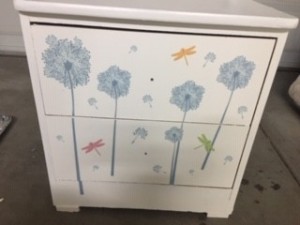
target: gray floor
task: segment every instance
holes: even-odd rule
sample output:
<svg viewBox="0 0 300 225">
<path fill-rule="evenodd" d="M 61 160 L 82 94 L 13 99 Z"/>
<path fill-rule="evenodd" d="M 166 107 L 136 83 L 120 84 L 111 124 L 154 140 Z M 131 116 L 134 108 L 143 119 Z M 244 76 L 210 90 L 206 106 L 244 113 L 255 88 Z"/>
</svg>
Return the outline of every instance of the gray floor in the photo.
<svg viewBox="0 0 300 225">
<path fill-rule="evenodd" d="M 24 57 L 14 57 L 0 56 L 0 114 L 8 114 L 14 116 L 14 121 L 12 125 L 0 138 L 0 225 L 24 225 L 41 224 L 46 225 L 87 224 L 92 225 L 96 224 L 111 225 L 156 225 L 160 224 L 171 225 L 300 225 L 300 111 L 291 105 L 286 93 L 288 86 L 297 76 L 298 72 L 284 71 L 278 72 L 254 146 L 244 177 L 234 212 L 229 219 L 206 219 L 204 214 L 139 210 L 83 208 L 80 213 L 57 213 L 52 205 L 42 146 L 26 60 Z"/>
</svg>

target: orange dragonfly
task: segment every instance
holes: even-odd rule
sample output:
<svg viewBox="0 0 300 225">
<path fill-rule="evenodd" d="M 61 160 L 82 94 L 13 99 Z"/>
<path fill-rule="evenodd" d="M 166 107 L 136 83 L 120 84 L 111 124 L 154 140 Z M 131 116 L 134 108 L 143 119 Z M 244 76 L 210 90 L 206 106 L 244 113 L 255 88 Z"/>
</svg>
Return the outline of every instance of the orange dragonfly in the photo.
<svg viewBox="0 0 300 225">
<path fill-rule="evenodd" d="M 99 152 L 98 148 L 103 147 L 101 146 L 105 145 L 105 142 L 104 144 L 102 139 L 100 139 L 95 142 L 91 142 L 86 146 L 81 149 L 85 151 L 85 153 L 93 152 L 91 151 L 95 150 L 98 155 L 101 156 L 100 152 Z"/>
<path fill-rule="evenodd" d="M 172 54 L 172 57 L 174 57 L 173 60 L 176 61 L 182 58 L 184 58 L 187 66 L 188 64 L 187 56 L 190 55 L 192 55 L 196 53 L 196 46 L 193 46 L 188 48 L 183 48 L 179 51 L 175 53 Z"/>
</svg>

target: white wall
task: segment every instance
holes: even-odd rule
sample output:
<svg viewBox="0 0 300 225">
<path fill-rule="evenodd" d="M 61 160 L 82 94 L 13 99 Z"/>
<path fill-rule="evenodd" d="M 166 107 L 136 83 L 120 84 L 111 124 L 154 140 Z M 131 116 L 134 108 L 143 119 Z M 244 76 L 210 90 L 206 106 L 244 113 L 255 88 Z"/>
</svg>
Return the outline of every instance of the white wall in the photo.
<svg viewBox="0 0 300 225">
<path fill-rule="evenodd" d="M 16 53 L 20 53 L 24 54 L 24 46 L 23 41 L 21 35 L 21 29 L 18 15 L 13 6 L 13 0 L 0 0 L 0 52 L 7 52 L 15 54 Z"/>
<path fill-rule="evenodd" d="M 14 9 L 12 0 L 0 0 L 0 53 L 24 54 L 24 47 L 21 35 L 21 29 L 17 13 Z M 291 31 L 286 45 L 285 51 L 282 58 L 281 66 L 288 67 L 296 67 L 300 68 L 300 25 L 299 28 Z M 300 18 L 300 0 L 255 0 L 257 1 L 273 7 L 286 12 Z"/>
<path fill-rule="evenodd" d="M 297 29 L 293 30 L 290 31 L 289 35 L 281 61 L 281 66 L 288 67 L 295 67 L 300 68 L 300 24 Z M 256 0 L 256 1 L 272 7 L 282 11 L 286 12 L 299 18 L 300 18 L 300 1 L 298 0 Z"/>
</svg>

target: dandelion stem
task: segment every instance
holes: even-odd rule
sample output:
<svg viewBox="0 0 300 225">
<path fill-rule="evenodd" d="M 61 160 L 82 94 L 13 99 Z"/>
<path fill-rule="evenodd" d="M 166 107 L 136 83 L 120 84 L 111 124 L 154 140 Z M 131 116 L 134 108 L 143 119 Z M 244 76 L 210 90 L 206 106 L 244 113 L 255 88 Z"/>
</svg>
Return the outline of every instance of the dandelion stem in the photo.
<svg viewBox="0 0 300 225">
<path fill-rule="evenodd" d="M 79 191 L 82 196 L 84 193 L 83 186 L 80 173 L 79 159 L 78 152 L 77 144 L 75 120 L 74 115 L 75 117 L 75 112 L 74 95 L 74 88 L 71 76 L 70 71 L 67 71 L 68 77 L 69 77 L 71 94 L 72 102 L 72 130 L 74 149 L 75 160 L 76 174 L 77 180 L 79 183 Z"/>
<path fill-rule="evenodd" d="M 95 149 L 96 153 L 101 157 L 101 155 L 98 149 Z"/>
<path fill-rule="evenodd" d="M 111 171 L 111 176 L 114 176 L 115 158 L 115 146 L 116 138 L 116 134 L 117 118 L 116 120 L 117 116 L 117 110 L 118 100 L 116 96 L 115 101 L 115 105 L 114 120 L 113 133 L 112 154 Z"/>
<path fill-rule="evenodd" d="M 170 184 L 174 184 L 173 176 L 174 170 L 175 157 L 176 153 L 175 155 L 176 149 L 176 143 L 174 143 L 173 153 L 172 158 L 171 165 L 170 180 Z"/>
<path fill-rule="evenodd" d="M 133 139 L 131 143 L 134 144 L 138 137 L 138 135 L 136 135 L 134 139 Z"/>
<path fill-rule="evenodd" d="M 180 145 L 181 141 L 179 140 L 177 144 L 177 147 L 174 153 L 175 153 L 174 165 L 172 171 L 170 180 L 170 184 L 174 185 L 175 184 L 175 180 L 177 165 L 178 158 L 180 147 Z M 188 112 L 184 112 L 183 118 L 180 129 L 181 131 L 182 133 L 183 131 L 183 125 L 186 117 L 186 113 Z"/>
<path fill-rule="evenodd" d="M 207 163 L 209 157 L 211 153 L 211 151 L 213 148 L 216 140 L 218 136 L 220 131 L 225 118 L 225 116 L 228 110 L 230 103 L 231 102 L 234 91 L 235 90 L 232 90 L 228 101 L 225 109 L 220 121 L 219 125 L 212 141 L 211 147 L 207 153 L 205 158 L 201 167 L 201 170 L 204 170 Z"/>
</svg>

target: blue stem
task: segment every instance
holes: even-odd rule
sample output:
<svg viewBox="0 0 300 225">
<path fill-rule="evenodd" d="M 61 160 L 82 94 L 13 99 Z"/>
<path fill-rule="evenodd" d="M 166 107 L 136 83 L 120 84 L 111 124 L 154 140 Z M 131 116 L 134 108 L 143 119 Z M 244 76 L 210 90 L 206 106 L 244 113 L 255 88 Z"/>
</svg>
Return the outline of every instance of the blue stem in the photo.
<svg viewBox="0 0 300 225">
<path fill-rule="evenodd" d="M 175 155 L 176 149 L 176 143 L 175 141 L 174 145 L 172 159 L 171 165 L 170 178 L 170 184 L 174 184 L 173 176 L 174 170 Z"/>
<path fill-rule="evenodd" d="M 175 180 L 177 165 L 178 157 L 180 148 L 180 144 L 181 142 L 179 139 L 175 153 L 174 165 L 173 166 L 171 173 L 170 184 L 174 185 L 175 184 Z M 181 130 L 182 133 L 183 131 L 183 125 L 185 120 L 186 114 L 188 112 L 184 112 L 183 120 L 182 121 L 180 130 Z"/>
<path fill-rule="evenodd" d="M 234 92 L 234 90 L 232 90 L 228 101 L 225 109 L 220 121 L 219 125 L 212 141 L 211 149 L 208 151 L 202 165 L 201 170 L 204 170 L 210 155 L 213 148 L 216 140 L 218 136 L 220 131 L 225 118 L 227 112 Z"/>
<path fill-rule="evenodd" d="M 71 77 L 71 75 L 69 71 L 67 71 L 69 77 L 71 94 L 72 102 L 72 130 L 74 149 L 75 160 L 76 174 L 77 180 L 79 184 L 79 191 L 82 196 L 84 193 L 83 183 L 82 182 L 80 172 L 79 160 L 77 144 L 76 132 L 75 123 L 75 117 L 74 119 L 75 114 L 75 110 L 74 95 L 74 88 L 73 83 Z"/>
<path fill-rule="evenodd" d="M 117 97 L 115 100 L 115 105 L 114 120 L 113 133 L 112 154 L 111 170 L 111 176 L 114 176 L 115 159 L 115 148 L 116 134 L 117 118 L 116 120 L 117 114 Z"/>
</svg>

